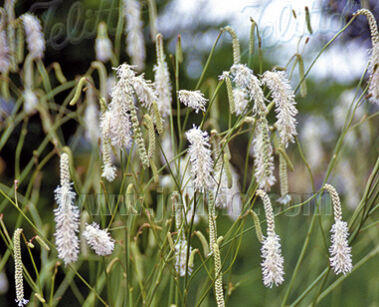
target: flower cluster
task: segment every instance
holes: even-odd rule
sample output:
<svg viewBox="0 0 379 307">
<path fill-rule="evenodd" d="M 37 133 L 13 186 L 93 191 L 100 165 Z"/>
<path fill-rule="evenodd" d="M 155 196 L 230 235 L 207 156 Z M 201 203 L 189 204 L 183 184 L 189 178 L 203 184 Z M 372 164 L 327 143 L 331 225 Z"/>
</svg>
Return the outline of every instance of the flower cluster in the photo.
<svg viewBox="0 0 379 307">
<path fill-rule="evenodd" d="M 264 96 L 263 92 L 261 88 L 261 83 L 259 79 L 255 76 L 252 70 L 245 65 L 241 64 L 234 64 L 230 69 L 237 91 L 233 91 L 234 101 L 235 99 L 236 112 L 242 112 L 247 104 L 247 98 L 254 101 L 253 112 L 257 114 L 265 114 L 267 111 L 264 101 Z"/>
</svg>

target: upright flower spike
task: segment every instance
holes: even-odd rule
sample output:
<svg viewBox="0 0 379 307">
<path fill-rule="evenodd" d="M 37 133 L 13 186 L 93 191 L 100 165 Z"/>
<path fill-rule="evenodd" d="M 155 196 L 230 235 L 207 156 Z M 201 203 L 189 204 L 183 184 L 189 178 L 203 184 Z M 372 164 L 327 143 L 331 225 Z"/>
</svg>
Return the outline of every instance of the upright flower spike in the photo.
<svg viewBox="0 0 379 307">
<path fill-rule="evenodd" d="M 56 229 L 55 236 L 58 253 L 58 257 L 62 259 L 66 265 L 77 261 L 79 252 L 79 240 L 77 234 L 79 231 L 79 209 L 74 205 L 75 196 L 75 192 L 72 191 L 72 183 L 70 182 L 69 161 L 69 157 L 67 153 L 62 153 L 60 161 L 60 186 L 57 187 L 55 191 L 55 198 L 58 205 L 58 208 L 54 210 L 55 215 Z"/>
<path fill-rule="evenodd" d="M 266 71 L 263 75 L 262 81 L 272 92 L 273 100 L 276 106 L 277 119 L 276 126 L 278 130 L 280 138 L 281 144 L 286 148 L 289 142 L 294 142 L 294 136 L 297 134 L 296 129 L 296 125 L 297 123 L 295 117 L 298 112 L 296 108 L 295 96 L 285 72 L 271 71 Z"/>
<path fill-rule="evenodd" d="M 237 94 L 234 95 L 236 106 L 236 110 L 241 109 L 246 102 L 243 98 L 245 96 L 249 97 L 249 99 L 254 101 L 253 110 L 254 113 L 261 115 L 265 114 L 267 112 L 267 108 L 264 102 L 264 94 L 261 88 L 261 83 L 258 78 L 254 75 L 252 70 L 245 65 L 241 64 L 234 64 L 231 68 L 231 73 L 233 77 L 233 80 L 237 88 L 245 92 L 246 93 L 239 93 L 239 100 L 235 100 L 238 98 Z M 238 101 L 241 101 L 242 106 L 238 108 L 237 105 Z"/>
<path fill-rule="evenodd" d="M 213 162 L 211 155 L 208 133 L 195 126 L 193 128 L 186 132 L 186 136 L 190 144 L 189 149 L 189 154 L 191 165 L 192 180 L 194 185 L 194 189 L 200 192 L 208 190 L 212 188 L 213 184 L 212 180 Z"/>
<path fill-rule="evenodd" d="M 261 264 L 263 277 L 263 282 L 266 287 L 271 287 L 275 284 L 277 286 L 283 283 L 284 279 L 284 273 L 283 266 L 284 260 L 281 253 L 281 247 L 280 240 L 279 236 L 275 232 L 275 226 L 274 215 L 272 207 L 271 202 L 267 194 L 262 190 L 258 190 L 256 193 L 263 201 L 267 224 L 267 235 L 263 241 L 261 250 L 263 261 Z"/>
<path fill-rule="evenodd" d="M 45 41 L 41 26 L 40 21 L 37 17 L 31 14 L 27 13 L 23 15 L 22 14 L 21 18 L 23 22 L 25 30 L 28 49 L 31 56 L 33 58 L 41 59 L 44 55 L 45 47 Z"/>
<path fill-rule="evenodd" d="M 102 256 L 106 256 L 112 254 L 114 247 L 114 239 L 112 239 L 109 233 L 106 229 L 104 230 L 100 229 L 99 225 L 95 222 L 90 225 L 86 223 L 85 230 L 82 235 L 86 240 L 88 244 L 94 250 L 96 254 Z"/>
<path fill-rule="evenodd" d="M 108 36 L 107 31 L 107 27 L 105 22 L 101 22 L 98 26 L 97 35 L 96 39 L 95 44 L 96 59 L 100 61 L 105 62 L 109 61 L 112 57 L 112 43 Z"/>
<path fill-rule="evenodd" d="M 204 97 L 203 93 L 202 93 L 198 90 L 195 91 L 181 90 L 178 93 L 179 101 L 185 105 L 186 106 L 191 108 L 195 110 L 196 114 L 200 109 L 204 112 L 206 111 L 205 106 L 208 100 Z"/>
<path fill-rule="evenodd" d="M 154 84 L 156 89 L 158 110 L 163 118 L 168 116 L 171 112 L 171 102 L 172 98 L 171 94 L 172 88 L 168 68 L 165 57 L 163 46 L 163 37 L 160 33 L 156 37 L 156 45 L 157 63 L 154 67 Z"/>
<path fill-rule="evenodd" d="M 346 222 L 342 221 L 342 212 L 341 205 L 338 193 L 333 186 L 329 184 L 325 184 L 323 188 L 329 192 L 332 200 L 335 223 L 333 225 L 331 229 L 331 241 L 332 245 L 329 249 L 330 255 L 330 265 L 335 273 L 336 275 L 341 273 L 345 274 L 351 272 L 352 268 L 352 263 L 351 248 L 348 244 L 348 226 Z"/>
<path fill-rule="evenodd" d="M 373 103 L 379 104 L 379 38 L 378 27 L 374 16 L 370 10 L 364 9 L 360 9 L 353 15 L 365 15 L 368 21 L 371 33 L 372 44 L 372 48 L 370 52 L 371 54 L 369 62 L 369 68 L 368 70 L 370 75 L 369 80 L 369 87 L 368 92 L 370 96 L 369 101 Z"/>
<path fill-rule="evenodd" d="M 270 139 L 268 123 L 266 117 L 262 117 L 258 119 L 255 133 L 255 137 L 253 140 L 254 157 L 255 175 L 259 188 L 264 190 L 269 191 L 271 187 L 275 182 L 276 180 L 273 173 L 274 171 L 274 163 L 273 151 Z"/>
<path fill-rule="evenodd" d="M 132 65 L 135 65 L 138 71 L 143 71 L 145 64 L 145 59 L 146 55 L 144 38 L 143 35 L 143 24 L 141 18 L 141 12 L 140 3 L 136 0 L 123 0 L 124 6 L 124 13 L 126 20 L 126 31 L 127 39 L 126 43 L 128 56 L 130 56 Z"/>
<path fill-rule="evenodd" d="M 14 250 L 15 272 L 16 297 L 16 303 L 21 307 L 27 304 L 28 300 L 24 299 L 23 275 L 23 269 L 22 264 L 21 253 L 20 236 L 23 230 L 21 228 L 17 228 L 14 233 L 13 240 Z"/>
</svg>

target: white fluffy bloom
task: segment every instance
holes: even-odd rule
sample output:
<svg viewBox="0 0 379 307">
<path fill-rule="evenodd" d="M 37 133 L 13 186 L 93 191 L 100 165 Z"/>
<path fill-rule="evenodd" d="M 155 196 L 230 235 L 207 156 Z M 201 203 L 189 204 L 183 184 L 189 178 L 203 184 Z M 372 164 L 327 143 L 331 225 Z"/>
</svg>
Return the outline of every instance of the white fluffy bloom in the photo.
<svg viewBox="0 0 379 307">
<path fill-rule="evenodd" d="M 190 144 L 189 149 L 189 156 L 191 164 L 191 168 L 192 180 L 194 185 L 194 189 L 200 192 L 212 188 L 213 184 L 212 179 L 213 161 L 211 157 L 211 153 L 209 141 L 208 133 L 194 126 L 193 128 L 186 132 L 186 136 Z"/>
<path fill-rule="evenodd" d="M 131 63 L 136 66 L 138 71 L 142 71 L 144 68 L 145 63 L 144 63 L 146 55 L 144 39 L 143 34 L 143 24 L 141 18 L 141 10 L 139 2 L 136 0 L 123 0 L 124 6 L 124 13 L 126 20 L 126 27 L 127 39 L 126 44 L 127 48 L 127 52 L 131 59 Z"/>
<path fill-rule="evenodd" d="M 266 192 L 262 190 L 258 190 L 256 194 L 262 198 L 264 206 L 265 213 L 267 224 L 267 237 L 264 238 L 262 245 L 261 252 L 263 260 L 261 264 L 263 277 L 263 282 L 266 287 L 272 287 L 274 283 L 276 286 L 281 284 L 284 280 L 284 273 L 283 266 L 284 260 L 281 254 L 281 249 L 280 240 L 279 236 L 275 232 L 275 223 L 273 210 L 271 202 L 269 197 Z"/>
<path fill-rule="evenodd" d="M 162 117 L 168 116 L 171 112 L 171 102 L 172 98 L 171 93 L 172 88 L 171 84 L 170 77 L 163 49 L 163 40 L 162 35 L 159 34 L 157 37 L 157 63 L 154 67 L 154 82 L 156 90 L 158 100 L 157 101 L 158 108 L 160 113 Z"/>
<path fill-rule="evenodd" d="M 188 245 L 187 241 L 183 238 L 180 238 L 182 239 L 179 239 L 175 246 L 175 256 L 176 260 L 175 265 L 175 269 L 179 276 L 185 276 L 186 272 L 186 265 L 187 253 Z M 188 274 L 190 275 L 192 272 L 192 267 L 188 266 Z M 191 253 L 192 249 L 190 246 L 190 250 L 189 253 Z"/>
<path fill-rule="evenodd" d="M 329 184 L 325 184 L 323 188 L 330 193 L 330 196 L 332 201 L 334 217 L 335 222 L 331 229 L 331 241 L 332 245 L 329 249 L 330 255 L 330 264 L 336 274 L 340 274 L 341 273 L 346 274 L 352 270 L 351 249 L 348 244 L 348 227 L 346 222 L 342 221 L 342 209 L 340 199 L 338 193 L 334 187 Z"/>
<path fill-rule="evenodd" d="M 64 152 L 61 156 L 60 168 L 61 174 L 61 185 L 56 188 L 55 193 L 55 198 L 58 205 L 58 208 L 54 210 L 55 215 L 56 229 L 55 236 L 58 253 L 58 257 L 62 259 L 66 265 L 77 261 L 79 250 L 79 240 L 77 236 L 79 229 L 79 209 L 74 205 L 75 196 L 75 192 L 72 191 L 69 172 L 69 156 Z"/>
<path fill-rule="evenodd" d="M 114 87 L 112 93 L 112 99 L 109 105 L 109 109 L 107 115 L 109 116 L 108 123 L 110 126 L 108 131 L 111 141 L 112 145 L 121 148 L 128 147 L 131 142 L 131 132 L 132 127 L 129 113 L 128 101 L 125 100 L 133 98 L 125 94 L 124 88 L 122 84 L 118 82 Z M 104 116 L 103 121 L 106 119 Z"/>
<path fill-rule="evenodd" d="M 7 71 L 8 71 L 10 65 L 9 58 L 9 49 L 7 41 L 6 31 L 5 30 L 1 30 L 0 33 L 0 72 L 3 73 Z"/>
<path fill-rule="evenodd" d="M 261 250 L 263 261 L 261 264 L 263 276 L 263 282 L 266 287 L 271 287 L 275 284 L 277 286 L 283 283 L 284 279 L 284 273 L 283 266 L 284 260 L 281 254 L 281 249 L 280 240 L 279 236 L 274 233 L 269 233 L 267 237 L 264 238 L 263 244 Z"/>
<path fill-rule="evenodd" d="M 25 30 L 28 49 L 32 57 L 41 59 L 43 57 L 45 49 L 45 41 L 41 26 L 39 19 L 31 14 L 27 13 L 21 16 L 23 22 Z"/>
<path fill-rule="evenodd" d="M 112 165 L 111 148 L 111 127 L 112 115 L 110 111 L 106 111 L 101 118 L 101 131 L 102 145 L 103 167 L 103 171 L 101 176 L 105 178 L 110 182 L 114 180 L 116 176 L 116 168 Z"/>
<path fill-rule="evenodd" d="M 148 109 L 150 109 L 151 105 L 152 105 L 153 101 L 157 101 L 158 99 L 156 95 L 155 90 L 151 81 L 147 80 L 145 80 L 143 74 L 133 78 L 132 83 L 135 93 L 138 99 L 142 105 Z"/>
<path fill-rule="evenodd" d="M 95 43 L 96 59 L 103 62 L 106 62 L 110 60 L 112 56 L 112 43 L 108 37 L 97 37 Z"/>
<path fill-rule="evenodd" d="M 239 115 L 243 114 L 246 109 L 249 102 L 248 98 L 248 94 L 246 90 L 247 89 L 239 88 L 234 88 L 233 91 L 233 95 L 235 106 L 235 111 L 237 115 Z"/>
<path fill-rule="evenodd" d="M 109 255 L 113 252 L 114 246 L 114 241 L 111 237 L 107 230 L 100 229 L 98 224 L 94 222 L 90 225 L 86 224 L 85 229 L 83 233 L 83 237 L 85 238 L 87 242 L 95 252 L 97 255 L 104 256 Z"/>
<path fill-rule="evenodd" d="M 180 102 L 184 104 L 184 105 L 193 109 L 197 111 L 196 112 L 197 114 L 199 110 L 201 110 L 205 113 L 205 106 L 208 100 L 204 97 L 203 93 L 202 93 L 198 90 L 195 91 L 181 90 L 178 93 L 178 95 Z"/>
<path fill-rule="evenodd" d="M 149 80 L 144 79 L 144 74 L 137 76 L 133 66 L 124 63 L 119 66 L 116 69 L 119 79 L 114 89 L 118 89 L 123 95 L 124 101 L 130 98 L 134 94 L 138 99 L 141 104 L 145 107 L 149 109 L 154 101 L 157 101 L 157 97 L 152 82 Z"/>
<path fill-rule="evenodd" d="M 24 109 L 27 114 L 31 114 L 35 112 L 38 103 L 38 99 L 34 92 L 31 89 L 27 88 L 24 92 Z"/>
<path fill-rule="evenodd" d="M 336 274 L 340 274 L 341 273 L 345 274 L 352 271 L 352 265 L 351 248 L 348 244 L 348 227 L 346 222 L 337 219 L 335 223 L 331 229 L 331 241 L 332 245 L 329 249 L 330 255 L 330 264 Z"/>
<path fill-rule="evenodd" d="M 269 192 L 271 186 L 275 183 L 276 180 L 274 176 L 274 162 L 273 151 L 270 139 L 268 123 L 266 118 L 260 118 L 257 124 L 255 132 L 255 137 L 253 140 L 254 157 L 255 175 L 259 188 Z"/>
<path fill-rule="evenodd" d="M 289 142 L 294 142 L 294 136 L 297 134 L 296 129 L 296 125 L 297 123 L 295 117 L 298 112 L 296 108 L 295 96 L 288 79 L 284 72 L 270 71 L 266 71 L 263 75 L 262 82 L 267 85 L 272 92 L 272 96 L 276 106 L 277 119 L 276 126 L 279 132 L 281 142 L 286 148 Z"/>
<path fill-rule="evenodd" d="M 252 70 L 245 65 L 241 64 L 235 64 L 231 67 L 231 71 L 233 78 L 233 80 L 237 88 L 244 89 L 246 90 L 249 97 L 251 99 L 254 101 L 253 111 L 254 113 L 263 114 L 267 111 L 264 101 L 264 94 L 261 88 L 261 83 L 258 78 L 254 75 Z"/>
</svg>

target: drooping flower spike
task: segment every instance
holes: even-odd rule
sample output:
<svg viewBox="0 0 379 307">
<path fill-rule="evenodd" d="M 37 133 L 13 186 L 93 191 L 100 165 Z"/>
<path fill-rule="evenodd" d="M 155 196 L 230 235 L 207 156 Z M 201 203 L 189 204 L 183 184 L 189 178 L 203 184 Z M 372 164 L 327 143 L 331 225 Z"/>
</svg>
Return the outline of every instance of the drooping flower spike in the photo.
<svg viewBox="0 0 379 307">
<path fill-rule="evenodd" d="M 112 57 L 112 43 L 108 36 L 106 23 L 102 22 L 98 25 L 97 37 L 96 38 L 95 45 L 96 59 L 100 61 L 105 62 L 109 61 Z"/>
<path fill-rule="evenodd" d="M 325 184 L 323 188 L 329 192 L 332 200 L 333 209 L 335 222 L 332 226 L 331 231 L 331 247 L 329 248 L 330 256 L 330 265 L 335 273 L 338 274 L 342 273 L 344 274 L 351 272 L 352 268 L 352 263 L 351 248 L 348 243 L 348 236 L 349 236 L 347 223 L 342 220 L 342 212 L 340 200 L 339 196 L 337 192 L 333 186 L 329 184 Z"/>
<path fill-rule="evenodd" d="M 286 148 L 289 142 L 294 142 L 294 136 L 297 134 L 296 129 L 296 125 L 297 123 L 295 117 L 298 112 L 296 108 L 295 96 L 285 72 L 279 71 L 267 71 L 263 74 L 262 81 L 272 92 L 271 96 L 272 95 L 276 108 L 277 117 L 276 126 L 278 130 L 280 138 L 281 144 Z"/>
<path fill-rule="evenodd" d="M 266 118 L 262 116 L 258 119 L 256 128 L 255 133 L 255 137 L 253 140 L 254 157 L 255 175 L 259 188 L 264 190 L 269 191 L 271 187 L 275 182 L 276 180 L 274 176 L 274 162 L 273 151 L 270 139 L 268 123 Z"/>
<path fill-rule="evenodd" d="M 365 15 L 368 21 L 371 33 L 372 47 L 370 52 L 371 54 L 369 62 L 369 67 L 368 71 L 370 75 L 369 80 L 369 87 L 368 92 L 370 97 L 369 100 L 370 102 L 375 103 L 379 105 L 379 36 L 378 27 L 376 22 L 375 17 L 372 12 L 366 9 L 360 9 L 353 15 Z"/>
<path fill-rule="evenodd" d="M 267 194 L 262 190 L 258 190 L 256 193 L 263 201 L 266 218 L 267 226 L 267 234 L 264 238 L 261 250 L 263 261 L 261 264 L 263 277 L 263 282 L 265 286 L 270 288 L 274 285 L 277 286 L 283 283 L 284 279 L 284 271 L 283 266 L 284 260 L 281 253 L 281 247 L 280 240 L 279 236 L 275 232 L 275 226 L 274 215 L 272 207 L 271 202 Z"/>
<path fill-rule="evenodd" d="M 236 108 L 236 112 L 241 112 L 241 115 L 244 110 L 244 106 L 247 105 L 246 100 L 247 97 L 254 102 L 253 108 L 253 112 L 262 116 L 267 112 L 267 108 L 264 102 L 264 94 L 261 88 L 261 83 L 259 79 L 255 76 L 252 70 L 243 64 L 235 64 L 231 67 L 230 71 L 233 78 L 233 82 L 235 83 L 235 88 L 238 89 L 238 92 L 234 92 L 234 97 Z"/>
<path fill-rule="evenodd" d="M 194 189 L 200 192 L 210 190 L 213 186 L 212 176 L 213 168 L 213 160 L 212 160 L 208 133 L 195 126 L 193 128 L 186 132 L 186 136 L 190 144 L 188 152 L 191 164 L 192 181 L 194 185 Z"/>
<path fill-rule="evenodd" d="M 21 307 L 28 304 L 28 300 L 24 299 L 23 275 L 23 266 L 21 256 L 21 250 L 20 237 L 23 230 L 21 228 L 17 228 L 14 233 L 13 239 L 14 251 L 15 271 L 15 275 L 16 297 L 16 303 Z"/>
</svg>

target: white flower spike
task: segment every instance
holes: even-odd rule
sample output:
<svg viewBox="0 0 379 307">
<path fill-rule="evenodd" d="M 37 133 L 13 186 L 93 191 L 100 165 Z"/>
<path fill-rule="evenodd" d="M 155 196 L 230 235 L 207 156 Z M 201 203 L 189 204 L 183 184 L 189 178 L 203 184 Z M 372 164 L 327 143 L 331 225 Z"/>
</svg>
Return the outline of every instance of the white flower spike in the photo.
<svg viewBox="0 0 379 307">
<path fill-rule="evenodd" d="M 98 255 L 102 256 L 106 256 L 112 254 L 114 247 L 114 241 L 111 237 L 107 230 L 102 230 L 97 223 L 94 222 L 90 225 L 86 224 L 85 231 L 83 232 L 83 236 L 94 251 Z"/>
<path fill-rule="evenodd" d="M 287 147 L 289 142 L 294 142 L 294 136 L 297 134 L 296 129 L 296 125 L 297 123 L 295 117 L 298 112 L 296 108 L 295 96 L 288 79 L 284 72 L 270 71 L 266 71 L 263 75 L 262 82 L 267 85 L 272 92 L 272 96 L 276 106 L 277 119 L 276 126 L 278 130 L 281 142 L 285 148 Z"/>
<path fill-rule="evenodd" d="M 58 205 L 58 208 L 54 210 L 55 215 L 56 229 L 55 236 L 58 253 L 58 257 L 62 259 L 66 265 L 77 261 L 79 252 L 79 240 L 77 234 L 79 231 L 79 209 L 74 205 L 75 193 L 72 189 L 72 183 L 70 183 L 69 164 L 69 157 L 67 153 L 63 153 L 61 156 L 60 165 L 61 179 L 60 186 L 57 187 L 55 191 L 55 198 Z"/>
<path fill-rule="evenodd" d="M 335 222 L 331 229 L 331 247 L 329 248 L 330 256 L 330 264 L 336 275 L 341 273 L 345 274 L 351 272 L 353 266 L 352 265 L 351 247 L 348 244 L 348 226 L 346 222 L 342 221 L 342 212 L 340 200 L 339 196 L 337 192 L 333 186 L 329 184 L 325 184 L 324 189 L 328 191 L 332 199 L 333 209 Z"/>
<path fill-rule="evenodd" d="M 213 161 L 211 157 L 211 153 L 209 141 L 208 133 L 195 126 L 192 129 L 186 132 L 186 136 L 190 144 L 189 149 L 189 154 L 191 165 L 192 180 L 194 185 L 194 189 L 200 192 L 210 190 L 213 186 L 212 177 L 213 165 Z"/>
<path fill-rule="evenodd" d="M 262 268 L 263 280 L 264 285 L 271 288 L 273 285 L 277 286 L 283 283 L 284 279 L 284 271 L 283 266 L 284 260 L 281 253 L 281 247 L 280 240 L 279 236 L 275 232 L 275 224 L 273 211 L 272 207 L 271 202 L 267 194 L 262 190 L 258 190 L 257 195 L 262 198 L 266 217 L 267 225 L 267 235 L 264 239 L 261 250 L 263 261 L 261 264 Z"/>
</svg>

